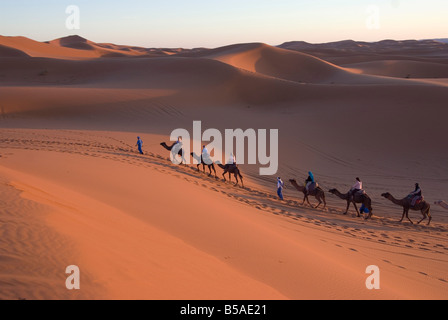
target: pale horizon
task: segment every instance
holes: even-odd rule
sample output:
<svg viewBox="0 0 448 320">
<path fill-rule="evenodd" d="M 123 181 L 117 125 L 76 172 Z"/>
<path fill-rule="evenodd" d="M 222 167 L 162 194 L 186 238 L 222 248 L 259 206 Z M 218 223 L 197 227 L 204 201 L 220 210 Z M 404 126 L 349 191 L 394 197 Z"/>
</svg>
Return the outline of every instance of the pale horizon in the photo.
<svg viewBox="0 0 448 320">
<path fill-rule="evenodd" d="M 69 37 L 76 36 L 80 37 L 92 42 L 100 44 L 105 44 L 109 43 L 117 45 L 130 46 L 134 46 L 144 48 L 156 48 L 177 49 L 175 48 L 189 49 L 204 48 L 211 49 L 233 45 L 239 44 L 254 43 L 263 43 L 272 46 L 279 46 L 285 43 L 292 42 L 305 42 L 311 44 L 321 44 L 334 43 L 348 41 L 362 42 L 369 43 L 373 43 L 390 40 L 395 41 L 409 41 L 440 40 L 444 40 L 448 41 L 448 37 L 433 37 L 421 39 L 415 39 L 411 38 L 403 39 L 396 39 L 386 38 L 373 41 L 368 41 L 360 39 L 342 39 L 324 42 L 312 42 L 299 39 L 286 40 L 286 41 L 279 43 L 269 43 L 261 41 L 252 41 L 242 42 L 228 43 L 217 46 L 210 47 L 208 46 L 183 47 L 179 46 L 157 46 L 157 45 L 149 47 L 136 44 L 122 43 L 97 40 L 86 37 L 81 34 L 69 34 L 61 36 L 51 39 L 42 40 L 29 37 L 22 35 L 8 35 L 0 34 L 0 36 L 11 37 L 24 37 L 34 41 L 43 42 L 47 42 L 55 40 Z"/>
<path fill-rule="evenodd" d="M 304 1 L 247 1 L 243 4 L 236 1 L 229 1 L 224 4 L 219 4 L 198 0 L 188 2 L 176 1 L 168 3 L 130 1 L 125 4 L 113 1 L 58 1 L 57 5 L 53 1 L 45 0 L 38 3 L 28 0 L 17 1 L 5 0 L 0 4 L 0 34 L 7 36 L 22 36 L 41 42 L 76 34 L 92 41 L 100 43 L 111 43 L 150 48 L 192 48 L 203 47 L 214 48 L 237 43 L 261 42 L 271 45 L 278 45 L 291 41 L 303 41 L 316 44 L 348 40 L 368 42 L 375 42 L 387 39 L 402 40 L 415 40 L 448 38 L 444 33 L 448 26 L 444 13 L 448 11 L 448 2 L 439 0 L 422 1 L 418 0 L 400 1 L 396 0 L 366 1 L 328 1 L 322 0 L 310 2 Z M 65 12 L 69 5 L 78 6 L 80 13 L 80 29 L 68 30 L 65 23 L 69 15 Z"/>
</svg>

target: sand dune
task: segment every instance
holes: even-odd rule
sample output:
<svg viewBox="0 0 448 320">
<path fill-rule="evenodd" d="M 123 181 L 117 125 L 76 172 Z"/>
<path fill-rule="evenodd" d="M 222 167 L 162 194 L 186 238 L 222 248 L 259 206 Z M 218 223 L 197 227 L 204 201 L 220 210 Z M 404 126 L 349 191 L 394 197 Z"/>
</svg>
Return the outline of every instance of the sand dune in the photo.
<svg viewBox="0 0 448 320">
<path fill-rule="evenodd" d="M 172 55 L 184 52 L 195 51 L 200 51 L 200 48 L 192 50 L 179 48 L 175 49 L 165 48 L 145 48 L 141 47 L 120 45 L 105 43 L 96 43 L 76 35 L 61 38 L 44 42 L 39 42 L 23 37 L 6 37 L 0 35 L 0 45 L 22 51 L 32 57 L 51 58 L 55 59 L 76 60 L 80 60 L 100 58 L 140 57 L 160 57 Z"/>
<path fill-rule="evenodd" d="M 70 36 L 46 42 L 39 42 L 23 37 L 10 37 L 0 36 L 0 45 L 22 51 L 32 57 L 51 58 L 56 59 L 77 60 L 101 58 L 133 57 L 142 56 L 165 56 L 168 55 L 161 50 L 155 50 L 133 47 L 102 44 L 98 44 L 78 36 Z"/>
<path fill-rule="evenodd" d="M 214 59 L 244 70 L 277 78 L 302 83 L 357 83 L 366 82 L 365 78 L 355 75 L 348 71 L 342 68 L 315 57 L 303 53 L 277 48 L 265 44 L 256 43 L 252 44 L 243 44 L 224 47 L 204 52 L 200 52 L 198 56 Z"/>
<path fill-rule="evenodd" d="M 340 41 L 327 43 L 313 44 L 301 41 L 293 41 L 284 43 L 277 47 L 291 50 L 305 52 L 321 57 L 339 57 L 374 56 L 378 58 L 383 57 L 385 60 L 387 56 L 401 56 L 413 59 L 418 58 L 440 60 L 444 59 L 446 62 L 448 43 L 436 40 L 406 40 L 402 41 L 392 40 L 384 40 L 376 42 L 369 42 L 349 40 Z"/>
<path fill-rule="evenodd" d="M 443 256 L 447 246 L 443 238 L 447 225 L 437 222 L 431 234 L 425 235 L 423 228 L 413 229 L 404 224 L 400 225 L 389 219 L 363 223 L 362 227 L 350 217 L 342 217 L 334 206 L 327 212 L 311 211 L 293 201 L 281 204 L 270 195 L 254 186 L 244 190 L 196 173 L 193 168 L 174 166 L 161 154 L 151 152 L 142 158 L 136 155 L 127 141 L 117 140 L 107 132 L 6 130 L 1 133 L 11 139 L 2 139 L 1 171 L 21 193 L 23 197 L 52 211 L 47 220 L 50 227 L 58 231 L 60 237 L 77 244 L 79 256 L 71 258 L 89 275 L 82 283 L 97 289 L 96 298 L 240 298 L 294 299 L 325 298 L 373 299 L 378 298 L 429 298 L 443 295 L 445 285 Z M 383 271 L 383 288 L 379 293 L 365 290 L 365 267 L 377 263 Z M 150 145 L 161 137 L 145 135 L 145 139 Z M 50 245 L 52 240 L 42 239 L 42 245 Z M 398 247 L 403 255 L 394 254 Z M 410 263 L 407 254 L 414 257 Z M 17 244 L 17 253 L 22 247 Z"/>
<path fill-rule="evenodd" d="M 28 55 L 32 57 L 42 57 L 60 59 L 76 59 L 97 58 L 100 56 L 97 51 L 84 50 L 80 50 L 69 48 L 57 46 L 47 43 L 38 42 L 24 37 L 10 37 L 0 36 L 0 45 L 11 47 L 24 52 Z"/>
<path fill-rule="evenodd" d="M 448 78 L 448 64 L 433 63 L 416 61 L 394 60 L 383 60 L 381 61 L 377 61 L 361 63 L 348 64 L 344 67 L 356 69 L 362 72 L 362 73 L 383 76 L 402 78 Z"/>
<path fill-rule="evenodd" d="M 7 57 L 7 58 L 12 57 L 29 57 L 27 54 L 22 51 L 19 50 L 14 48 L 1 45 L 0 46 L 0 57 L 4 58 Z"/>
</svg>

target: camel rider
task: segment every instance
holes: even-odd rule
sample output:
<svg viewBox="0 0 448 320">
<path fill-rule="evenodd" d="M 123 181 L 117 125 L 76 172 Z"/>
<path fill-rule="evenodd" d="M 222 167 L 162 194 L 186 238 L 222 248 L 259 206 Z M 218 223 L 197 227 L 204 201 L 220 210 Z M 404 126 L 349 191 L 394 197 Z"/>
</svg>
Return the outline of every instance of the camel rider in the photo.
<svg viewBox="0 0 448 320">
<path fill-rule="evenodd" d="M 182 138 L 180 135 L 177 140 L 174 144 L 172 148 L 171 152 L 174 158 L 176 155 L 178 155 L 183 146 L 182 139 Z"/>
<path fill-rule="evenodd" d="M 173 153 L 177 154 L 179 152 L 183 145 L 182 141 L 182 137 L 180 135 L 177 140 L 173 146 Z"/>
<path fill-rule="evenodd" d="M 204 163 L 204 164 L 208 165 L 212 164 L 212 159 L 211 161 L 210 156 L 208 150 L 205 145 L 203 145 L 202 154 L 202 160 Z"/>
<path fill-rule="evenodd" d="M 235 155 L 232 154 L 234 153 L 231 153 L 229 159 L 228 164 L 233 165 L 237 166 L 236 165 L 236 159 Z"/>
<path fill-rule="evenodd" d="M 411 206 L 415 206 L 417 201 L 422 198 L 422 191 L 418 183 L 416 183 L 415 186 L 415 190 L 409 194 L 408 198 L 412 199 L 411 204 Z"/>
<path fill-rule="evenodd" d="M 350 197 L 350 201 L 352 201 L 353 196 L 358 192 L 362 191 L 363 189 L 363 184 L 359 177 L 357 177 L 356 180 L 355 184 L 354 184 L 349 192 Z"/>
<path fill-rule="evenodd" d="M 314 176 L 312 172 L 310 170 L 308 173 L 309 175 L 307 179 L 305 181 L 305 185 L 307 195 L 310 191 L 312 191 L 316 186 Z"/>
<path fill-rule="evenodd" d="M 203 145 L 202 154 L 204 156 L 208 156 L 208 150 L 205 145 Z"/>
</svg>

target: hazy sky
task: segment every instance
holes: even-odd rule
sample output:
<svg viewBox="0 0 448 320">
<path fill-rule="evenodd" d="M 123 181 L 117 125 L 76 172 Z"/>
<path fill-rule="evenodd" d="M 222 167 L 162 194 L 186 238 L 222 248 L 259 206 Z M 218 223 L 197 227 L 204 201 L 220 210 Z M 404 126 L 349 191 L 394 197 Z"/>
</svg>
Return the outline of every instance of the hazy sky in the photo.
<svg viewBox="0 0 448 320">
<path fill-rule="evenodd" d="M 13 36 L 24 36 L 41 41 L 49 40 L 73 34 L 77 34 L 96 42 L 107 42 L 148 47 L 216 47 L 229 44 L 247 42 L 261 42 L 277 45 L 287 41 L 298 40 L 317 43 L 350 39 L 356 40 L 375 41 L 386 39 L 409 39 L 448 38 L 448 0 L 224 0 L 157 0 L 0 0 L 0 35 Z M 66 20 L 71 16 L 65 12 L 68 5 L 76 5 L 79 9 L 79 30 L 69 30 L 66 26 Z"/>
</svg>

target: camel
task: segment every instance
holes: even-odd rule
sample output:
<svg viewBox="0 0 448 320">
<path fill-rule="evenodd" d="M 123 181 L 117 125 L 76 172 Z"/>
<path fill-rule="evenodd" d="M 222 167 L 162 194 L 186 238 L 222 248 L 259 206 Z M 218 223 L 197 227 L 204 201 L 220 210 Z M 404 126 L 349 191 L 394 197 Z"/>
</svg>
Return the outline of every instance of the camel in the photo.
<svg viewBox="0 0 448 320">
<path fill-rule="evenodd" d="M 412 201 L 413 200 L 409 197 L 403 198 L 405 199 L 399 200 L 395 199 L 388 191 L 387 193 L 383 193 L 382 196 L 383 197 L 389 200 L 395 204 L 403 207 L 403 214 L 401 220 L 398 222 L 402 222 L 405 216 L 409 221 L 413 224 L 412 220 L 408 216 L 410 208 L 411 209 L 417 211 L 421 211 L 422 214 L 424 218 L 417 223 L 419 224 L 428 217 L 430 219 L 429 220 L 428 224 L 429 226 L 432 219 L 432 217 L 430 213 L 430 204 L 425 201 L 422 201 L 414 206 L 411 205 Z"/>
<path fill-rule="evenodd" d="M 196 153 L 192 152 L 191 155 L 198 163 L 197 168 L 199 173 L 200 169 L 199 168 L 202 163 L 203 169 L 204 174 L 205 172 L 205 166 L 207 165 L 209 170 L 210 171 L 209 176 L 212 176 L 212 170 L 214 171 L 215 177 L 216 179 L 217 175 L 214 164 L 212 161 L 211 164 L 207 164 L 206 163 L 203 158 L 203 156 L 199 157 Z"/>
<path fill-rule="evenodd" d="M 229 179 L 231 182 L 231 174 L 234 174 L 236 180 L 236 184 L 234 185 L 238 185 L 239 181 L 238 180 L 238 176 L 240 177 L 242 186 L 244 188 L 243 180 L 243 176 L 241 174 L 239 169 L 237 165 L 233 164 L 229 164 L 223 165 L 219 163 L 218 162 L 218 166 L 225 171 L 224 172 L 223 175 L 224 181 L 227 181 L 224 174 L 229 173 Z"/>
<path fill-rule="evenodd" d="M 332 189 L 328 192 L 334 195 L 335 195 L 341 199 L 347 201 L 347 206 L 346 210 L 344 214 L 345 215 L 347 214 L 349 209 L 350 203 L 354 203 L 353 204 L 357 213 L 357 217 L 360 217 L 360 213 L 356 205 L 357 203 L 362 204 L 369 210 L 369 214 L 367 218 L 365 219 L 367 219 L 371 218 L 372 214 L 371 198 L 366 194 L 365 193 L 363 194 L 355 193 L 351 202 L 350 201 L 350 197 L 349 193 L 347 193 L 343 194 L 336 189 Z"/>
<path fill-rule="evenodd" d="M 169 146 L 164 142 L 163 141 L 160 145 L 166 149 L 166 150 L 170 151 L 174 148 L 175 144 L 174 142 L 173 145 Z M 178 153 L 178 154 L 181 158 L 182 160 L 180 164 L 180 165 L 184 163 L 185 162 L 186 164 L 186 161 L 184 157 L 184 153 L 183 149 L 180 149 Z"/>
<path fill-rule="evenodd" d="M 438 200 L 440 201 L 436 201 L 435 204 L 441 206 L 443 208 L 448 210 L 448 203 L 444 202 L 446 201 Z"/>
<path fill-rule="evenodd" d="M 319 187 L 318 187 L 311 191 L 307 193 L 306 191 L 306 187 L 298 185 L 298 184 L 295 179 L 289 179 L 290 183 L 300 192 L 304 193 L 304 198 L 302 204 L 302 206 L 305 202 L 305 199 L 309 205 L 314 208 L 318 208 L 323 202 L 324 204 L 324 209 L 326 208 L 326 204 L 325 195 L 324 191 Z M 314 196 L 319 203 L 317 206 L 313 207 L 309 201 L 308 195 L 309 196 Z"/>
</svg>

